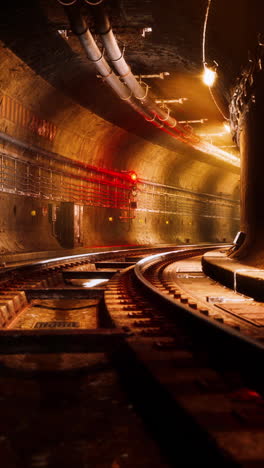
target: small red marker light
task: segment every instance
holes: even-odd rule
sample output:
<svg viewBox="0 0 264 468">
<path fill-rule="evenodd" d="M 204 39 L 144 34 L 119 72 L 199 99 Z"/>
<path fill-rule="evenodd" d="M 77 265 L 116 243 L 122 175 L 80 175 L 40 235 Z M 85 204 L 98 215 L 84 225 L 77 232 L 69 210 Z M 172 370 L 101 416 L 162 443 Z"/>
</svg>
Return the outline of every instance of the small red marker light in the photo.
<svg viewBox="0 0 264 468">
<path fill-rule="evenodd" d="M 135 172 L 131 172 L 133 173 L 130 173 L 130 177 L 133 182 L 135 182 L 137 179 L 137 174 Z"/>
<path fill-rule="evenodd" d="M 252 401 L 257 400 L 262 401 L 262 397 L 261 394 L 260 394 L 254 390 L 253 390 L 246 388 L 242 388 L 240 389 L 235 391 L 231 394 L 231 398 L 234 400 L 241 401 Z"/>
</svg>

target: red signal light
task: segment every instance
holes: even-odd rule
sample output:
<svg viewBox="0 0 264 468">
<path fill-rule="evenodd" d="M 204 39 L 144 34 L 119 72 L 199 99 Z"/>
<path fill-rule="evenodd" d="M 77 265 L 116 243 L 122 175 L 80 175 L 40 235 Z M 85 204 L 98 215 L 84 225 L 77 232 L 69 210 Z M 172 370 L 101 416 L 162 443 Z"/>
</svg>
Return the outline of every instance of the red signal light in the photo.
<svg viewBox="0 0 264 468">
<path fill-rule="evenodd" d="M 137 180 L 137 174 L 135 172 L 131 172 L 133 173 L 130 173 L 130 177 L 132 182 L 136 182 Z"/>
</svg>

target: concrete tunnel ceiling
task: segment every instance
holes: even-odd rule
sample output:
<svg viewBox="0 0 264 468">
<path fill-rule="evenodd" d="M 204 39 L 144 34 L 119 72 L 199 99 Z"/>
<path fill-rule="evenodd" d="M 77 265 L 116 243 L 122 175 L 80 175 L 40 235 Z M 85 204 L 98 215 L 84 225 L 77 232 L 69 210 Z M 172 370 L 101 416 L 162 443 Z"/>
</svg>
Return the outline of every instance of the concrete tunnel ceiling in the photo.
<svg viewBox="0 0 264 468">
<path fill-rule="evenodd" d="M 167 135 L 147 122 L 124 102 L 117 98 L 111 90 L 96 74 L 94 65 L 90 63 L 80 45 L 77 37 L 71 33 L 67 16 L 63 7 L 56 1 L 41 0 L 22 3 L 18 0 L 3 6 L 0 22 L 1 55 L 0 72 L 0 89 L 2 100 L 2 111 L 0 115 L 0 131 L 23 142 L 77 161 L 115 171 L 135 171 L 141 179 L 198 192 L 224 196 L 237 200 L 239 177 L 237 169 L 206 154 L 199 152 Z M 104 4 L 110 17 L 113 28 L 120 45 L 125 44 L 125 58 L 135 74 L 158 74 L 162 72 L 170 72 L 166 79 L 144 79 L 150 86 L 149 95 L 161 99 L 188 98 L 183 104 L 170 104 L 171 114 L 179 121 L 207 119 L 204 123 L 192 123 L 190 129 L 207 142 L 236 156 L 240 155 L 230 136 L 223 129 L 223 117 L 215 105 L 208 90 L 201 81 L 202 65 L 202 36 L 207 0 L 168 0 L 165 5 L 162 1 L 125 0 L 121 1 L 105 0 Z M 218 78 L 214 91 L 215 98 L 224 115 L 228 115 L 228 106 L 232 89 L 243 65 L 247 63 L 249 49 L 253 54 L 257 41 L 257 33 L 262 32 L 261 19 L 264 9 L 261 1 L 234 0 L 231 5 L 227 0 L 212 0 L 209 14 L 206 41 L 206 58 L 209 64 L 215 60 L 218 64 Z M 12 108 L 15 104 L 43 121 L 47 122 L 56 129 L 52 138 L 45 137 L 3 112 L 3 99 L 7 107 Z M 83 14 L 94 34 L 94 23 L 90 7 L 80 0 Z M 162 236 L 150 233 L 144 241 L 148 242 L 164 240 Z M 133 241 L 137 235 L 136 227 L 131 235 L 125 236 L 127 241 Z M 230 236 L 238 227 L 236 223 L 227 229 Z M 150 26 L 153 30 L 142 37 L 142 29 Z M 14 152 L 14 147 L 6 142 L 1 146 Z M 185 237 L 191 237 L 191 227 Z M 212 230 L 216 232 L 218 228 L 217 222 Z M 66 37 L 58 31 L 66 31 Z M 154 222 L 152 229 L 158 229 Z M 198 224 L 194 229 L 199 230 Z"/>
</svg>

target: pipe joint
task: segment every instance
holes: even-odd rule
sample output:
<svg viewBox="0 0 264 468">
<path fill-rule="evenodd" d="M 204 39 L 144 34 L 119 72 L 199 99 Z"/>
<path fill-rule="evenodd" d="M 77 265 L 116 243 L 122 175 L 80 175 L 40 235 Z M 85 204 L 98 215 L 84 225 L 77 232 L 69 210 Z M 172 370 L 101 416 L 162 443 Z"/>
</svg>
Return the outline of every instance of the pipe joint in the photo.
<svg viewBox="0 0 264 468">
<path fill-rule="evenodd" d="M 128 67 L 128 72 L 124 74 L 120 75 L 119 75 L 121 79 L 123 79 L 130 75 L 132 72 L 131 73 L 131 69 L 132 68 Z"/>
<path fill-rule="evenodd" d="M 73 29 L 72 32 L 73 30 L 74 35 L 76 35 L 78 37 L 83 35 L 87 33 L 88 29 L 88 28 L 87 24 L 86 26 L 82 32 L 78 32 Z"/>
<path fill-rule="evenodd" d="M 99 75 L 99 76 L 102 80 L 103 81 L 104 81 L 110 77 L 113 73 L 113 72 L 112 68 L 109 73 L 106 75 Z"/>
<path fill-rule="evenodd" d="M 119 58 L 115 59 L 111 59 L 111 61 L 116 63 L 117 62 L 123 59 L 124 58 L 125 46 L 123 46 L 121 54 Z"/>
<path fill-rule="evenodd" d="M 104 48 L 102 52 L 101 51 L 101 56 L 97 59 L 95 59 L 89 58 L 89 62 L 90 61 L 93 63 L 97 63 L 101 61 L 104 57 Z M 105 77 L 104 75 L 103 78 L 106 78 L 108 76 L 112 73 L 112 69 L 111 72 Z"/>
<path fill-rule="evenodd" d="M 101 32 L 103 31 L 98 31 L 97 29 L 97 33 L 103 36 L 108 34 L 112 31 L 112 27 L 110 25 L 109 28 L 105 31 Z"/>
</svg>

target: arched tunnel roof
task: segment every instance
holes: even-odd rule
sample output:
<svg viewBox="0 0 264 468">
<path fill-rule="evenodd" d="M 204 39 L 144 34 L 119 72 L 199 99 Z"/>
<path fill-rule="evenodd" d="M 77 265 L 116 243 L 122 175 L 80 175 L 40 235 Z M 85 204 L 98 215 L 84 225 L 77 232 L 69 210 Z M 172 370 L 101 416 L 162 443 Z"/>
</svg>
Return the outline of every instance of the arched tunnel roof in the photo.
<svg viewBox="0 0 264 468">
<path fill-rule="evenodd" d="M 99 168 L 115 171 L 135 171 L 140 179 L 201 193 L 226 196 L 237 200 L 239 176 L 237 167 L 194 149 L 154 127 L 115 95 L 97 74 L 93 63 L 88 60 L 76 37 L 72 33 L 65 10 L 58 1 L 39 0 L 22 3 L 18 1 L 3 5 L 0 28 L 1 52 L 0 74 L 1 112 L 1 132 L 33 147 Z M 208 143 L 237 158 L 239 153 L 229 134 L 225 132 L 223 125 L 224 115 L 228 116 L 228 106 L 232 89 L 243 65 L 247 62 L 249 49 L 254 53 L 261 30 L 260 20 L 264 7 L 261 1 L 234 0 L 231 5 L 227 0 L 211 2 L 205 39 L 207 64 L 218 62 L 218 79 L 213 91 L 213 100 L 208 89 L 201 81 L 202 67 L 202 44 L 205 15 L 208 4 L 206 0 L 178 1 L 167 0 L 166 5 L 159 1 L 136 0 L 104 1 L 116 37 L 128 63 L 136 75 L 169 73 L 164 78 L 142 78 L 150 86 L 149 95 L 154 99 L 187 99 L 180 103 L 168 104 L 172 116 L 186 128 Z M 96 34 L 92 12 L 84 2 L 79 2 L 82 12 L 93 34 Z M 3 140 L 3 146 L 7 148 L 11 144 Z M 102 48 L 101 41 L 97 36 L 98 46 Z"/>
</svg>

